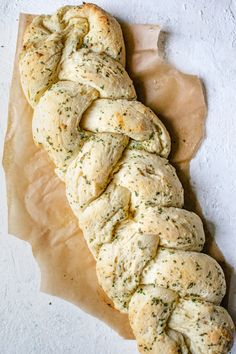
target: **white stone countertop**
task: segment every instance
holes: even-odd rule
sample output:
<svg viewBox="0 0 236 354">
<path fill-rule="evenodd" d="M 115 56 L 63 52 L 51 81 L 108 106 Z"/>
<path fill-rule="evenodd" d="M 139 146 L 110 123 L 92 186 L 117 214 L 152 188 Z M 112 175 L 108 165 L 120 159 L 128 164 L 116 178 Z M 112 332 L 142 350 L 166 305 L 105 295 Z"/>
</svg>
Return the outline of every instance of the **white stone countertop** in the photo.
<svg viewBox="0 0 236 354">
<path fill-rule="evenodd" d="M 204 214 L 217 242 L 227 261 L 234 268 L 230 293 L 230 313 L 236 320 L 236 145 L 236 0 L 230 0 L 111 0 L 95 0 L 94 2 L 113 14 L 119 19 L 135 23 L 149 23 L 160 24 L 167 33 L 166 53 L 169 61 L 178 68 L 190 73 L 199 75 L 206 87 L 209 112 L 206 125 L 206 137 L 199 151 L 191 164 L 191 180 Z M 4 174 L 1 167 L 0 176 L 0 276 L 1 281 L 0 292 L 0 354 L 7 354 L 95 354 L 137 353 L 135 341 L 125 341 L 106 325 L 67 302 L 39 292 L 40 280 L 40 271 L 34 259 L 29 245 L 7 234 L 7 212 Z M 43 0 L 0 0 L 0 96 L 1 108 L 0 129 L 1 155 L 7 123 L 7 109 L 9 90 L 12 72 L 18 25 L 19 12 L 38 13 L 51 13 L 64 4 L 79 4 L 81 1 Z M 231 353 L 236 354 L 236 344 Z"/>
</svg>

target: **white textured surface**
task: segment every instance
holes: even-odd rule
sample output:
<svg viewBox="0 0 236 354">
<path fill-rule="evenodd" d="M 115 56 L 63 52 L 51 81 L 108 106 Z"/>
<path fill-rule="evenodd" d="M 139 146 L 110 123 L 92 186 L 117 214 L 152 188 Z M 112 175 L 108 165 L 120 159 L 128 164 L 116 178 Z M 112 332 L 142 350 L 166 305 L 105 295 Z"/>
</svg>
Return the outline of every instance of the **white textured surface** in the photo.
<svg viewBox="0 0 236 354">
<path fill-rule="evenodd" d="M 95 1 L 122 20 L 139 23 L 160 23 L 169 34 L 167 38 L 167 57 L 179 68 L 198 75 L 203 79 L 207 90 L 209 112 L 206 129 L 206 137 L 200 150 L 191 165 L 192 182 L 197 194 L 205 216 L 228 263 L 236 268 L 236 121 L 236 101 L 235 97 L 236 75 L 236 2 L 232 0 L 185 0 L 147 0 L 143 1 L 131 0 Z M 0 200 L 1 206 L 0 223 L 1 227 L 0 248 L 0 354 L 58 353 L 109 354 L 122 353 L 133 354 L 137 352 L 135 342 L 125 341 L 108 327 L 96 319 L 84 313 L 74 306 L 66 302 L 39 292 L 40 272 L 33 258 L 29 245 L 11 236 L 7 237 L 7 217 L 4 175 L 1 169 L 0 182 Z M 78 5 L 79 1 L 8 0 L 0 0 L 0 66 L 1 70 L 0 83 L 1 111 L 0 127 L 1 131 L 1 153 L 7 122 L 7 106 L 16 40 L 19 12 L 40 13 L 53 12 L 57 7 L 69 3 Z M 236 285 L 231 290 L 231 313 L 236 319 Z M 236 345 L 231 352 L 236 353 Z M 234 285 L 236 275 L 234 271 Z"/>
</svg>

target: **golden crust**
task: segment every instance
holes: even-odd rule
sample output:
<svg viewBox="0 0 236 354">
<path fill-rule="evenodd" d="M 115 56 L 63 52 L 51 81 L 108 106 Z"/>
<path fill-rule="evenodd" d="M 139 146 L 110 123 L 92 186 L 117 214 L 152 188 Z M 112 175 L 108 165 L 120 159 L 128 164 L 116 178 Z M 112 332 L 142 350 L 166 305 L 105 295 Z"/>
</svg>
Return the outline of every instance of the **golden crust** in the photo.
<svg viewBox="0 0 236 354">
<path fill-rule="evenodd" d="M 223 308 L 218 305 L 225 293 L 225 280 L 222 268 L 210 257 L 200 253 L 205 240 L 202 222 L 198 216 L 182 209 L 184 201 L 183 189 L 175 171 L 166 158 L 170 151 L 170 137 L 165 127 L 152 111 L 137 101 L 134 86 L 125 69 L 125 48 L 120 25 L 112 16 L 94 4 L 85 4 L 81 6 L 65 6 L 51 16 L 37 16 L 26 30 L 20 61 L 21 81 L 24 93 L 34 110 L 33 123 L 33 134 L 35 142 L 45 148 L 55 165 L 58 176 L 65 182 L 68 200 L 74 213 L 78 218 L 87 243 L 97 262 L 97 273 L 100 284 L 114 302 L 114 306 L 122 312 L 127 312 L 141 353 L 164 354 L 190 353 L 199 354 L 226 354 L 231 346 L 234 328 L 231 318 Z"/>
</svg>

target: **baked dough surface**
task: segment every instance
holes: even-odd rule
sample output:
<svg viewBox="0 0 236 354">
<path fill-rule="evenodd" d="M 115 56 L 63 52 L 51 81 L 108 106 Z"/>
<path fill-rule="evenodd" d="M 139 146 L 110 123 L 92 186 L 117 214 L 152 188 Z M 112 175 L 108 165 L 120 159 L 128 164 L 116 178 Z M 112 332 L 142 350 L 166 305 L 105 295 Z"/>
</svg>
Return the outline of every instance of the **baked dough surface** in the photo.
<svg viewBox="0 0 236 354">
<path fill-rule="evenodd" d="M 55 172 L 65 183 L 69 203 L 80 224 L 89 247 L 97 262 L 97 274 L 100 285 L 112 300 L 116 309 L 129 315 L 130 322 L 141 353 L 165 354 L 172 353 L 216 354 L 227 353 L 231 347 L 234 328 L 232 320 L 225 309 L 219 306 L 225 293 L 225 278 L 222 270 L 214 259 L 201 253 L 205 240 L 202 222 L 196 214 L 182 209 L 184 202 L 183 188 L 174 169 L 167 160 L 171 146 L 170 137 L 164 125 L 152 111 L 136 100 L 135 88 L 125 69 L 125 48 L 121 29 L 118 23 L 112 16 L 92 3 L 79 6 L 65 6 L 51 16 L 45 15 L 36 17 L 26 30 L 20 61 L 20 69 L 22 88 L 29 103 L 34 109 L 32 126 L 34 142 L 45 149 L 55 165 Z"/>
</svg>

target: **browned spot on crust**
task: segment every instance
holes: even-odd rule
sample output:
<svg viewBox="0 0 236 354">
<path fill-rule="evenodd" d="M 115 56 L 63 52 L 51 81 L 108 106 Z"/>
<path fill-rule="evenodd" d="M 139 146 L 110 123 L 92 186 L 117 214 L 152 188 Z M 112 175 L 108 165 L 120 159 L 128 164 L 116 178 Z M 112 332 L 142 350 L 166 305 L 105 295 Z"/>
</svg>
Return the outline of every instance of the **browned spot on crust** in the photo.
<svg viewBox="0 0 236 354">
<path fill-rule="evenodd" d="M 123 129 L 125 128 L 125 124 L 123 115 L 118 112 L 116 112 L 115 115 L 115 117 L 117 121 L 119 126 Z"/>
<path fill-rule="evenodd" d="M 222 340 L 222 337 L 227 340 L 226 341 L 230 342 L 232 338 L 230 332 L 223 328 L 217 328 L 211 332 L 209 336 L 209 344 L 214 345 L 220 345 L 220 341 Z"/>
</svg>

